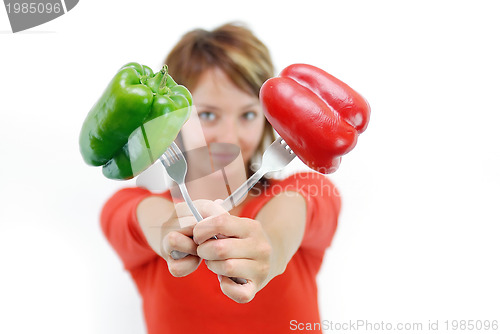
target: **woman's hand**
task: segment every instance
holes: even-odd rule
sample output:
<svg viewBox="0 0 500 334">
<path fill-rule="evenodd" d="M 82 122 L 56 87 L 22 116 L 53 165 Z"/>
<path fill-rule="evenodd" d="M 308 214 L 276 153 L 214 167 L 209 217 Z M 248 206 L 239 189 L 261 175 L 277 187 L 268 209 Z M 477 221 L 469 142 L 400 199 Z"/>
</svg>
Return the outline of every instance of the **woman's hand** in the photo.
<svg viewBox="0 0 500 334">
<path fill-rule="evenodd" d="M 173 276 L 178 277 L 185 276 L 195 271 L 201 261 L 196 252 L 197 245 L 192 241 L 193 230 L 196 220 L 185 203 L 175 204 L 165 198 L 158 196 L 151 196 L 146 198 L 138 205 L 137 212 L 137 218 L 144 234 L 150 246 L 155 252 L 166 260 L 169 270 Z"/>
<path fill-rule="evenodd" d="M 196 223 L 194 216 L 191 213 L 185 202 L 175 204 L 171 217 L 162 226 L 161 256 L 166 260 L 170 273 L 175 277 L 183 277 L 188 275 L 195 271 L 199 265 L 201 261 L 197 254 L 197 245 L 193 240 L 193 229 Z M 207 201 L 196 201 L 202 203 Z"/>
<path fill-rule="evenodd" d="M 226 212 L 215 202 L 208 202 L 200 208 L 203 216 L 207 217 L 193 227 L 193 241 L 198 244 L 197 251 L 199 258 L 204 259 L 208 268 L 218 275 L 222 292 L 230 298 L 239 303 L 246 303 L 253 299 L 256 293 L 268 283 L 271 278 L 282 272 L 284 268 L 279 268 L 273 257 L 273 251 L 271 242 L 261 223 L 256 220 L 232 216 Z M 244 278 L 248 281 L 244 284 L 235 283 L 230 277 Z M 218 239 L 211 239 L 215 234 Z M 223 235 L 225 238 L 218 238 Z"/>
<path fill-rule="evenodd" d="M 188 275 L 195 271 L 199 265 L 201 261 L 196 252 L 197 246 L 192 240 L 193 230 L 193 226 L 189 226 L 182 229 L 168 232 L 163 239 L 162 256 L 167 262 L 170 273 L 175 277 L 183 277 Z"/>
</svg>

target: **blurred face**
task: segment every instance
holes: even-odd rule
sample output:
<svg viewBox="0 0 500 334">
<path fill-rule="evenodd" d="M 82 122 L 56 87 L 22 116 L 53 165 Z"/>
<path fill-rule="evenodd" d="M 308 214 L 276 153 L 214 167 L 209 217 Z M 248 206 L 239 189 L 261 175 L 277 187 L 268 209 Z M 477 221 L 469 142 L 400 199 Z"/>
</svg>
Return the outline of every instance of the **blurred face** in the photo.
<svg viewBox="0 0 500 334">
<path fill-rule="evenodd" d="M 265 117 L 257 97 L 241 90 L 232 83 L 225 73 L 218 69 L 211 69 L 202 74 L 196 87 L 192 92 L 195 109 L 200 123 L 206 144 L 209 148 L 211 158 L 217 165 L 225 165 L 234 159 L 234 150 L 239 147 L 245 166 L 247 165 L 257 148 L 263 134 Z M 183 137 L 185 148 L 189 150 L 200 146 L 200 138 L 192 135 L 194 131 L 189 131 L 189 125 L 186 124 L 188 130 Z M 221 143 L 232 144 L 234 145 L 220 145 Z"/>
</svg>

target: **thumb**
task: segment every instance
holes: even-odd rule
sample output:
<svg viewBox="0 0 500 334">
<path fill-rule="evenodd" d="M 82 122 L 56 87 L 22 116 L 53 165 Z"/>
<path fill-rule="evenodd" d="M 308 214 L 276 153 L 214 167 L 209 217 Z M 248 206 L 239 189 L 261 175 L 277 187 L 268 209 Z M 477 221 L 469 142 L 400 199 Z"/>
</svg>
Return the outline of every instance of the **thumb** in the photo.
<svg viewBox="0 0 500 334">
<path fill-rule="evenodd" d="M 202 202 L 201 202 L 199 206 L 197 205 L 198 208 L 203 218 L 207 218 L 212 216 L 218 216 L 222 214 L 228 214 L 228 212 L 221 206 L 222 200 L 218 199 L 219 200 L 211 201 L 206 200 Z"/>
</svg>

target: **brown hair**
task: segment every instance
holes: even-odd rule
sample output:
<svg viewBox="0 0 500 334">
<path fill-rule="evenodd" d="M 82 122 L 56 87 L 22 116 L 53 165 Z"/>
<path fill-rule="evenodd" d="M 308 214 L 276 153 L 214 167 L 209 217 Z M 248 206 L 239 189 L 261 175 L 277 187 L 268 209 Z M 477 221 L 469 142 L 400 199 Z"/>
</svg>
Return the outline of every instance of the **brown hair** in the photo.
<svg viewBox="0 0 500 334">
<path fill-rule="evenodd" d="M 274 75 L 274 69 L 268 48 L 242 23 L 227 23 L 211 31 L 196 29 L 185 34 L 169 53 L 165 61 L 168 66 L 169 72 L 176 82 L 185 86 L 190 90 L 194 90 L 202 73 L 211 68 L 220 68 L 238 88 L 258 97 L 260 88 L 265 81 Z M 250 163 L 252 163 L 261 156 L 266 147 L 274 140 L 274 133 L 271 124 L 266 120 L 263 135 L 257 150 Z"/>
</svg>

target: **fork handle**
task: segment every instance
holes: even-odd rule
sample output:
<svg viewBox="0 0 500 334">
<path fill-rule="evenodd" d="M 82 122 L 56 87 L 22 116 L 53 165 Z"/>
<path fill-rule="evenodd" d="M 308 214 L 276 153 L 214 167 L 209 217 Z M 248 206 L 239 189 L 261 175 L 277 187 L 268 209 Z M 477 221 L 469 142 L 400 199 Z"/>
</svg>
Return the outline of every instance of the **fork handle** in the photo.
<svg viewBox="0 0 500 334">
<path fill-rule="evenodd" d="M 191 212 L 195 217 L 197 221 L 198 222 L 202 220 L 203 219 L 201 215 L 197 209 L 194 205 L 187 190 L 186 185 L 183 183 L 178 183 L 179 188 L 183 197 Z M 171 252 L 170 256 L 176 260 L 181 259 L 189 255 L 190 254 L 186 253 L 175 250 Z"/>
<path fill-rule="evenodd" d="M 190 197 L 185 184 L 183 183 L 179 183 L 181 184 L 178 184 L 182 195 L 189 208 L 191 212 L 194 216 L 196 218 L 197 222 L 201 221 L 203 218 L 197 209 L 194 205 Z"/>
<path fill-rule="evenodd" d="M 181 193 L 191 212 L 195 217 L 198 222 L 202 220 L 203 219 L 196 207 L 194 205 L 190 197 L 186 187 L 184 183 L 180 183 L 179 186 Z M 185 257 L 189 255 L 188 253 L 185 253 L 177 251 L 173 251 L 171 254 L 172 257 L 177 260 Z M 243 278 L 234 277 L 230 277 L 231 280 L 238 284 L 243 284 L 247 283 L 247 280 Z M 210 239 L 218 239 L 217 236 L 214 236 Z"/>
<path fill-rule="evenodd" d="M 194 205 L 190 197 L 186 187 L 184 183 L 178 183 L 182 195 L 189 208 L 191 212 L 195 217 L 198 222 L 202 220 L 203 218 L 197 209 Z M 189 255 L 189 254 L 177 251 L 172 251 L 171 255 L 175 260 L 183 258 Z M 247 279 L 235 277 L 231 277 L 229 278 L 238 284 L 243 284 L 247 283 Z M 262 176 L 257 179 L 247 191 L 242 194 L 244 195 L 259 180 Z M 212 239 L 218 239 L 217 236 L 213 236 Z"/>
<path fill-rule="evenodd" d="M 253 187 L 267 172 L 262 168 L 260 168 L 244 183 L 228 197 L 223 201 L 222 206 L 226 211 L 229 211 L 238 205 L 244 199 L 246 195 Z"/>
</svg>

